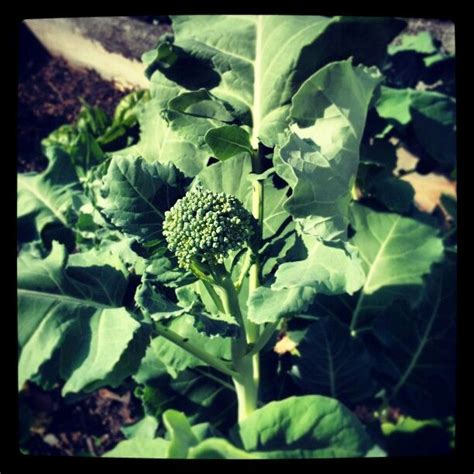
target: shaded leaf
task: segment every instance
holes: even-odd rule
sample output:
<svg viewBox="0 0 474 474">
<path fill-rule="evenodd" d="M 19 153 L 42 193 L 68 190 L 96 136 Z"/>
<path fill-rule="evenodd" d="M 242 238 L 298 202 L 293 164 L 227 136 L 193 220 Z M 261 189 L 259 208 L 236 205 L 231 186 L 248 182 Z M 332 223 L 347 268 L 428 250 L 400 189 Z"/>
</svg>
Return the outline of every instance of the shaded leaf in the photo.
<svg viewBox="0 0 474 474">
<path fill-rule="evenodd" d="M 388 389 L 388 396 L 402 407 L 407 414 L 419 418 L 425 418 L 452 415 L 455 401 L 455 352 L 456 280 L 454 265 L 446 264 L 437 266 L 425 283 L 422 298 L 419 304 L 412 310 L 405 304 L 396 302 L 386 309 L 383 315 L 372 323 L 374 333 L 382 345 L 383 365 L 379 363 L 377 369 L 382 375 L 382 384 Z"/>
<path fill-rule="evenodd" d="M 322 396 L 308 395 L 297 397 L 291 397 L 281 401 L 270 403 L 254 412 L 238 424 L 236 431 L 243 448 L 247 451 L 266 458 L 310 458 L 353 457 L 364 456 L 373 445 L 363 426 L 353 414 L 343 405 L 336 400 Z"/>
<path fill-rule="evenodd" d="M 358 204 L 354 204 L 352 208 L 352 224 L 356 231 L 355 236 L 351 240 L 358 250 L 366 277 L 364 285 L 358 297 L 357 303 L 353 316 L 353 327 L 361 313 L 368 311 L 377 313 L 389 304 L 396 298 L 416 300 L 416 295 L 423 281 L 422 277 L 430 271 L 432 264 L 441 260 L 443 256 L 443 245 L 436 229 L 413 219 L 396 214 L 377 212 Z"/>
<path fill-rule="evenodd" d="M 180 174 L 172 165 L 161 165 L 157 163 L 150 164 L 139 157 L 127 156 L 117 156 L 112 159 L 104 180 L 106 198 L 103 211 L 114 224 L 127 234 L 135 237 L 141 242 L 147 242 L 162 238 L 161 228 L 164 214 L 182 194 Z"/>
<path fill-rule="evenodd" d="M 210 129 L 205 136 L 206 143 L 209 145 L 216 158 L 223 161 L 242 153 L 252 153 L 252 148 L 250 144 L 249 136 L 247 132 L 241 128 L 235 125 L 228 125 L 222 127 Z"/>
<path fill-rule="evenodd" d="M 135 438 L 125 440 L 120 442 L 111 450 L 105 453 L 102 457 L 121 458 L 146 458 L 161 459 L 165 458 L 169 448 L 169 442 L 161 438 L 149 439 L 138 437 L 133 437 Z"/>
<path fill-rule="evenodd" d="M 353 338 L 350 334 L 348 328 L 332 317 L 321 318 L 309 326 L 298 346 L 299 357 L 294 358 L 292 373 L 298 385 L 302 387 L 305 392 L 330 396 L 348 404 L 352 404 L 368 398 L 374 393 L 376 387 L 371 377 L 371 359 L 362 342 Z"/>
<path fill-rule="evenodd" d="M 49 165 L 43 173 L 32 173 L 18 174 L 17 181 L 18 190 L 17 203 L 18 233 L 19 239 L 23 240 L 29 236 L 28 240 L 34 240 L 41 238 L 46 228 L 54 226 L 58 227 L 63 235 L 73 224 L 68 216 L 70 210 L 73 206 L 74 200 L 83 201 L 81 194 L 81 189 L 78 178 L 67 154 L 57 147 L 49 150 Z"/>
<path fill-rule="evenodd" d="M 163 422 L 168 432 L 170 439 L 170 443 L 168 447 L 168 454 L 166 457 L 173 459 L 183 459 L 187 458 L 188 450 L 197 444 L 198 441 L 192 430 L 190 425 L 186 417 L 183 413 L 175 410 L 167 410 L 163 415 Z"/>
<path fill-rule="evenodd" d="M 221 438 L 210 438 L 203 441 L 196 446 L 191 448 L 189 451 L 189 459 L 257 459 L 261 456 L 254 454 L 249 454 L 242 450 L 237 448 L 226 440 Z"/>
<path fill-rule="evenodd" d="M 116 383 L 131 373 L 124 370 L 132 365 L 133 358 L 120 368 L 120 373 L 115 372 L 139 325 L 129 313 L 121 306 L 125 287 L 125 279 L 123 274 L 105 261 L 99 266 L 93 264 L 89 266 L 81 265 L 67 267 L 67 255 L 65 249 L 54 241 L 51 253 L 43 260 L 32 257 L 26 254 L 19 259 L 18 276 L 18 294 L 19 346 L 21 350 L 19 364 L 19 389 L 26 380 L 36 375 L 59 349 L 62 367 L 68 367 L 67 377 L 71 377 L 67 390 L 78 391 L 88 388 L 94 382 L 108 384 L 108 377 L 112 377 Z M 115 291 L 109 291 L 102 281 L 107 281 Z M 66 342 L 75 341 L 75 350 L 71 350 L 71 344 Z M 108 327 L 107 335 L 102 331 Z M 135 352 L 139 354 L 138 348 L 134 347 Z"/>
</svg>

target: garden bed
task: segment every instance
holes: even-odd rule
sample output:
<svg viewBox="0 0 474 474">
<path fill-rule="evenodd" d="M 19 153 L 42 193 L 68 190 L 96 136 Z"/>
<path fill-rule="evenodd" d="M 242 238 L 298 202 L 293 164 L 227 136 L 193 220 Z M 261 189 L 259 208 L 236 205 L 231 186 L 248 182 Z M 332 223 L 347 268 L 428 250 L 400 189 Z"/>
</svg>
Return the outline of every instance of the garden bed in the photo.
<svg viewBox="0 0 474 474">
<path fill-rule="evenodd" d="M 20 255 L 33 262 L 32 265 L 37 265 L 39 260 L 55 253 L 57 257 L 62 252 L 71 257 L 68 264 L 67 258 L 61 270 L 69 270 L 71 274 L 61 273 L 63 278 L 85 278 L 85 284 L 90 286 L 96 277 L 95 271 L 98 269 L 117 281 L 118 295 L 110 296 L 105 289 L 103 290 L 119 318 L 122 318 L 125 330 L 130 331 L 129 339 L 124 338 L 117 344 L 121 352 L 114 355 L 116 363 L 101 374 L 103 379 L 83 380 L 76 379 L 71 385 L 77 384 L 75 387 L 69 388 L 72 398 L 65 398 L 64 392 L 61 393 L 65 381 L 68 384 L 67 376 L 54 365 L 58 363 L 60 352 L 67 360 L 70 359 L 69 368 L 76 366 L 68 375 L 73 380 L 78 371 L 84 377 L 95 333 L 91 322 L 91 341 L 87 342 L 88 334 L 79 343 L 89 347 L 81 347 L 84 352 L 84 360 L 69 353 L 62 340 L 55 349 L 57 352 L 48 354 L 43 365 L 33 370 L 23 380 L 26 381 L 20 394 L 21 431 L 23 451 L 32 454 L 100 456 L 112 450 L 118 444 L 118 450 L 114 451 L 122 455 L 127 452 L 124 446 L 128 445 L 120 442 L 130 435 L 131 446 L 133 439 L 134 429 L 128 434 L 121 429 L 142 419 L 145 421 L 145 429 L 150 429 L 146 423 L 153 419 L 149 443 L 159 443 L 166 440 L 155 436 L 168 436 L 160 420 L 158 430 L 156 420 L 165 417 L 168 408 L 182 410 L 193 424 L 198 420 L 208 420 L 215 424 L 216 415 L 226 411 L 222 407 L 232 408 L 235 406 L 229 403 L 229 391 L 235 390 L 230 381 L 223 381 L 222 377 L 229 377 L 229 374 L 235 380 L 235 372 L 229 370 L 227 362 L 230 360 L 222 357 L 218 361 L 214 356 L 203 359 L 201 345 L 205 350 L 209 341 L 202 342 L 203 334 L 211 334 L 210 346 L 217 341 L 215 338 L 217 332 L 217 340 L 235 337 L 232 319 L 239 312 L 225 315 L 233 317 L 229 320 L 209 321 L 210 312 L 217 311 L 220 314 L 225 305 L 219 300 L 220 296 L 210 294 L 217 310 L 213 309 L 212 301 L 204 300 L 209 313 L 190 316 L 180 306 L 185 304 L 175 294 L 175 288 L 179 288 L 189 275 L 183 273 L 182 267 L 173 272 L 166 270 L 174 260 L 166 260 L 159 271 L 166 275 L 163 281 L 153 281 L 149 269 L 155 257 L 154 252 L 159 255 L 157 240 L 150 239 L 148 227 L 141 225 L 130 224 L 124 231 L 120 225 L 128 225 L 118 213 L 130 217 L 130 205 L 139 207 L 141 200 L 153 200 L 153 209 L 159 208 L 158 215 L 163 216 L 179 196 L 182 196 L 185 185 L 181 183 L 182 173 L 192 178 L 205 175 L 221 168 L 228 171 L 222 172 L 222 177 L 209 179 L 210 186 L 217 186 L 217 192 L 230 193 L 226 181 L 231 176 L 234 177 L 232 167 L 242 157 L 238 153 L 249 153 L 252 157 L 252 165 L 260 159 L 263 167 L 252 170 L 252 176 L 261 174 L 266 181 L 265 193 L 280 197 L 272 197 L 277 204 L 275 209 L 262 209 L 272 200 L 262 202 L 263 187 L 259 198 L 255 188 L 250 186 L 242 172 L 239 175 L 243 184 L 241 186 L 245 190 L 229 188 L 238 195 L 242 203 L 246 196 L 245 185 L 249 185 L 254 199 L 260 199 L 262 212 L 268 212 L 271 219 L 275 219 L 275 216 L 288 214 L 287 219 L 281 222 L 276 218 L 277 226 L 283 226 L 283 230 L 294 217 L 290 208 L 283 208 L 282 203 L 295 199 L 298 188 L 279 167 L 283 166 L 283 158 L 275 162 L 275 170 L 269 160 L 264 160 L 262 151 L 265 152 L 272 148 L 258 144 L 258 136 L 250 137 L 245 129 L 240 126 L 249 118 L 245 114 L 233 117 L 230 111 L 235 112 L 236 109 L 225 105 L 199 87 L 190 86 L 192 80 L 200 81 L 205 76 L 205 67 L 199 74 L 194 74 L 197 63 L 188 58 L 180 63 L 179 54 L 176 62 L 170 45 L 162 46 L 160 52 L 154 51 L 155 59 L 149 60 L 147 74 L 154 68 L 164 68 L 161 86 L 166 87 L 170 68 L 172 74 L 176 69 L 174 79 L 183 80 L 183 63 L 185 71 L 192 71 L 190 83 L 180 84 L 191 102 L 190 110 L 186 110 L 187 105 L 183 106 L 178 99 L 178 96 L 173 96 L 173 110 L 166 109 L 171 103 L 170 101 L 167 106 L 160 102 L 161 89 L 152 88 L 151 99 L 145 95 L 135 98 L 141 115 L 132 108 L 127 110 L 131 115 L 115 128 L 111 118 L 116 114 L 117 103 L 131 91 L 112 82 L 103 79 L 95 70 L 76 69 L 64 60 L 50 55 L 23 26 L 21 31 L 22 54 L 20 58 L 20 75 L 18 88 L 18 173 L 25 173 L 30 171 L 42 172 L 48 164 L 41 142 L 49 134 L 65 124 L 74 124 L 62 136 L 59 132 L 50 143 L 51 149 L 57 154 L 50 158 L 50 163 L 57 163 L 64 155 L 71 159 L 65 164 L 73 166 L 74 189 L 84 186 L 81 198 L 88 204 L 78 207 L 73 197 L 68 210 L 71 212 L 67 215 L 64 206 L 57 209 L 62 209 L 52 217 L 53 221 L 45 224 L 39 220 L 31 223 L 31 215 L 21 215 L 23 229 L 29 230 L 36 226 L 36 237 L 29 236 L 25 230 Z M 302 265 L 302 257 L 308 260 L 307 268 L 319 266 L 319 259 L 312 260 L 313 244 L 315 249 L 321 242 L 312 236 L 302 244 L 295 241 L 295 255 L 291 251 L 287 252 L 286 243 L 279 243 L 280 238 L 290 238 L 294 230 L 280 233 L 286 237 L 279 235 L 279 232 L 274 233 L 277 240 L 267 247 L 275 245 L 274 254 L 264 258 L 276 259 L 266 270 L 267 284 L 260 285 L 253 282 L 254 288 L 251 290 L 258 293 L 260 290 L 268 291 L 270 303 L 272 298 L 280 298 L 282 293 L 297 288 L 304 294 L 315 285 L 319 297 L 324 297 L 319 303 L 324 308 L 326 295 L 331 295 L 334 290 L 336 295 L 343 294 L 341 300 L 343 305 L 338 302 L 337 296 L 332 301 L 336 306 L 333 317 L 331 306 L 324 318 L 312 316 L 317 323 L 299 317 L 299 313 L 307 310 L 309 302 L 295 301 L 299 310 L 293 311 L 290 306 L 287 313 L 290 314 L 287 324 L 286 316 L 278 313 L 283 303 L 265 310 L 269 319 L 255 324 L 275 323 L 274 327 L 271 324 L 266 324 L 266 329 L 272 329 L 276 340 L 269 338 L 259 346 L 259 339 L 255 345 L 259 347 L 262 362 L 261 399 L 242 403 L 242 398 L 237 399 L 239 406 L 249 406 L 250 412 L 269 409 L 271 401 L 287 410 L 299 410 L 301 407 L 286 406 L 285 396 L 304 403 L 304 396 L 314 397 L 313 400 L 321 395 L 332 396 L 336 403 L 336 398 L 351 409 L 345 414 L 346 407 L 340 412 L 349 417 L 354 426 L 360 426 L 360 422 L 366 427 L 378 432 L 379 439 L 382 437 L 381 430 L 384 430 L 387 454 L 445 454 L 450 452 L 453 442 L 450 434 L 454 429 L 453 419 L 449 417 L 452 400 L 446 400 L 447 412 L 439 423 L 436 419 L 433 425 L 434 415 L 419 426 L 417 420 L 409 417 L 418 415 L 420 407 L 405 406 L 403 397 L 390 399 L 383 395 L 383 404 L 378 397 L 382 388 L 393 389 L 391 381 L 378 374 L 372 379 L 365 358 L 377 354 L 384 342 L 384 331 L 398 330 L 398 328 L 384 328 L 382 322 L 378 333 L 374 330 L 374 335 L 368 333 L 374 329 L 369 324 L 359 324 L 360 328 L 356 324 L 363 298 L 370 299 L 370 292 L 364 293 L 370 286 L 363 283 L 362 277 L 364 274 L 361 267 L 353 271 L 354 288 L 349 280 L 346 281 L 342 269 L 340 275 L 333 280 L 347 286 L 337 293 L 334 289 L 325 294 L 326 289 L 320 293 L 319 281 L 308 281 L 305 286 L 298 287 L 299 283 L 291 280 L 288 284 L 294 285 L 287 287 L 280 284 L 281 288 L 274 291 L 270 285 L 271 275 L 276 273 L 278 278 L 278 269 L 286 265 L 289 270 L 293 266 Z M 437 151 L 421 132 L 413 117 L 402 124 L 400 120 L 406 120 L 398 115 L 400 109 L 390 108 L 391 93 L 398 92 L 393 87 L 401 87 L 396 81 L 407 78 L 403 76 L 403 69 L 382 72 L 392 81 L 385 89 L 385 96 L 377 98 L 377 114 L 374 107 L 369 107 L 369 100 L 377 81 L 374 71 L 368 69 L 360 70 L 347 62 L 338 60 L 329 65 L 329 69 L 334 68 L 333 73 L 347 81 L 347 90 L 352 83 L 348 78 L 357 81 L 364 75 L 366 83 L 362 87 L 367 87 L 367 105 L 349 101 L 353 108 L 361 107 L 360 116 L 364 119 L 353 124 L 345 117 L 359 141 L 363 143 L 358 176 L 356 172 L 344 186 L 345 196 L 351 195 L 357 212 L 359 213 L 358 222 L 346 230 L 347 224 L 342 225 L 343 220 L 335 219 L 335 226 L 343 226 L 337 231 L 344 236 L 347 230 L 352 243 L 362 254 L 369 241 L 382 254 L 385 247 L 389 248 L 392 244 L 394 223 L 390 229 L 390 219 L 395 216 L 399 224 L 407 228 L 409 232 L 426 232 L 425 240 L 433 245 L 433 253 L 424 255 L 417 248 L 400 251 L 400 256 L 408 252 L 415 252 L 413 260 L 406 265 L 412 265 L 414 261 L 424 261 L 423 268 L 414 268 L 416 283 L 421 286 L 422 277 L 426 279 L 426 287 L 435 288 L 436 278 L 428 279 L 428 268 L 441 260 L 441 247 L 444 245 L 450 255 L 456 253 L 455 161 L 450 156 L 456 153 L 449 150 L 450 160 L 439 159 Z M 166 370 L 160 356 L 156 355 L 161 347 L 151 345 L 159 336 L 173 341 L 160 320 L 148 326 L 150 314 L 162 314 L 162 306 L 157 309 L 153 305 L 156 303 L 148 295 L 160 295 L 160 303 L 166 302 L 166 310 L 171 312 L 171 325 L 178 319 L 177 334 L 179 334 L 179 317 L 196 318 L 194 323 L 200 334 L 183 335 L 181 340 L 177 335 L 174 341 L 178 346 L 165 350 L 176 350 L 176 347 L 189 343 L 187 347 L 196 347 L 189 352 L 209 364 L 206 368 L 212 371 L 209 373 L 194 365 L 189 358 L 182 360 L 177 356 L 169 357 L 169 366 Z M 339 351 L 342 342 L 359 354 L 361 363 L 353 369 L 362 373 L 354 390 L 360 392 L 353 396 L 352 393 L 347 394 L 342 390 L 341 398 L 335 395 L 340 383 L 342 387 L 353 385 L 350 381 L 340 379 L 338 374 L 329 374 L 328 382 L 324 380 L 325 360 L 318 360 L 318 354 L 312 352 L 315 346 L 311 337 L 320 345 L 326 343 L 330 350 L 348 360 L 334 361 L 341 364 L 349 364 L 350 352 Z M 171 147 L 170 157 L 175 151 L 176 177 L 170 183 L 162 181 L 164 166 L 168 166 L 168 156 L 157 155 L 164 148 L 157 145 L 156 136 L 168 136 L 170 123 L 179 131 L 179 127 L 183 127 L 182 134 L 194 147 L 190 154 L 182 151 L 187 148 L 175 150 Z M 223 289 L 228 302 L 233 291 L 240 291 L 240 286 L 246 277 L 246 272 L 255 265 L 249 257 L 247 270 L 244 262 L 236 257 L 235 261 L 243 276 L 241 281 L 226 287 L 223 283 L 233 280 L 223 276 L 222 280 L 208 280 L 205 282 Z M 452 35 L 445 34 L 445 29 L 439 23 L 433 22 L 432 34 L 440 39 L 445 48 L 437 55 L 442 56 L 442 63 L 449 63 L 452 68 L 453 52 Z M 91 121 L 82 129 L 76 126 L 85 105 L 100 107 L 110 119 L 110 123 L 97 131 L 94 127 L 101 121 L 92 113 L 87 120 Z M 404 430 L 412 430 L 422 442 L 422 445 L 416 446 L 408 443 L 401 449 L 398 441 L 394 441 L 397 436 L 403 436 Z M 449 113 L 453 107 L 455 89 L 452 80 L 445 89 L 441 89 Z M 401 266 L 397 267 L 398 254 L 391 258 L 395 261 L 393 269 L 389 267 L 388 272 L 394 275 L 401 275 L 400 285 L 409 287 L 414 281 L 404 280 Z M 414 53 L 409 44 L 395 41 L 402 51 L 401 55 L 414 55 L 416 60 L 422 62 L 423 51 Z M 84 160 L 77 145 L 94 144 L 94 155 L 92 160 Z M 250 299 L 248 304 L 254 304 L 253 309 L 249 306 L 249 313 L 252 311 L 254 319 L 261 309 L 258 305 L 266 305 L 267 299 Z M 103 261 L 98 261 L 97 266 L 82 267 L 80 271 L 75 265 L 84 265 L 80 258 L 84 255 L 92 259 L 102 258 Z M 353 250 L 340 256 L 342 265 L 347 265 L 348 270 L 356 267 L 356 263 L 349 260 L 353 258 Z M 132 330 L 133 324 L 139 324 L 127 311 L 133 311 L 138 308 L 147 318 L 138 318 L 143 327 Z M 355 160 L 359 166 L 359 151 L 357 146 L 352 151 L 341 145 L 341 150 L 348 153 L 347 160 Z M 162 204 L 157 194 L 157 189 L 165 189 L 169 206 L 161 209 Z M 412 22 L 406 32 L 415 34 L 428 26 Z M 290 144 L 276 146 L 276 141 L 270 143 L 284 156 L 285 152 L 290 156 Z M 412 96 L 407 95 L 410 99 L 425 90 L 422 88 L 418 90 L 418 84 L 406 86 Z M 406 370 L 412 370 L 420 353 L 424 351 L 424 346 L 414 350 L 414 364 L 408 363 Z M 370 268 L 380 263 L 378 256 L 373 260 L 364 256 L 364 264 Z M 34 180 L 35 176 L 25 175 L 24 199 L 28 199 L 28 180 Z M 230 427 L 236 418 L 237 412 L 224 420 L 224 427 Z M 318 386 L 318 375 L 311 372 L 323 367 L 323 382 Z M 335 97 L 335 108 L 340 111 L 345 107 L 340 108 L 339 98 L 333 89 L 329 95 Z M 100 248 L 102 235 L 106 236 L 103 243 L 109 245 L 103 253 L 94 254 Z M 155 24 L 155 17 L 142 17 L 138 19 L 145 24 Z M 108 156 L 106 153 L 126 149 L 126 156 Z M 322 247 L 329 253 L 336 250 L 341 242 Z M 61 175 L 57 172 L 52 181 L 58 187 L 62 186 Z M 449 120 L 437 125 L 445 127 L 442 133 L 451 133 L 448 129 L 452 124 Z M 326 67 L 314 72 L 318 81 L 328 70 Z M 301 85 L 303 97 L 307 92 L 308 100 L 319 100 L 309 94 L 309 88 L 306 89 Z M 201 114 L 212 113 L 211 119 L 203 125 Z M 300 100 L 296 95 L 292 98 L 298 106 L 304 108 L 305 100 Z M 311 176 L 300 176 L 298 179 L 305 180 L 308 190 L 311 184 Z M 395 362 L 403 365 L 406 362 L 395 359 L 398 351 L 388 353 L 387 357 L 394 357 Z M 306 115 L 299 115 L 296 104 L 294 118 L 296 121 L 305 119 Z M 43 283 L 25 278 L 26 285 L 41 285 Z M 186 298 L 197 298 L 197 292 L 181 293 Z M 445 264 L 450 272 L 455 264 L 447 257 Z M 423 436 L 423 429 L 431 430 L 435 432 L 431 441 L 429 435 Z M 356 450 L 354 455 L 367 455 L 366 447 L 360 447 L 360 451 Z M 220 145 L 223 143 L 237 143 L 237 150 Z M 238 412 L 238 419 L 241 423 L 250 414 Z M 135 192 L 143 185 L 145 193 L 151 193 L 152 198 L 145 197 L 141 192 Z M 326 330 L 331 336 L 338 335 L 329 341 L 321 337 Z M 189 309 L 203 308 L 200 298 Z M 441 194 L 446 194 L 444 211 L 440 205 Z M 74 341 L 74 332 L 79 328 L 72 326 L 68 328 Z M 364 133 L 365 114 L 369 110 L 367 119 L 369 125 Z M 141 174 L 132 174 L 131 170 L 139 163 L 138 168 Z M 408 151 L 420 150 L 420 156 L 409 155 Z M 121 263 L 115 261 L 112 263 L 105 259 L 117 256 Z M 194 393 L 195 380 L 200 380 L 200 388 Z M 98 183 L 110 185 L 99 192 Z M 140 350 L 129 351 L 133 341 Z M 343 141 L 346 137 L 343 126 L 339 132 Z M 173 415 L 169 415 L 167 430 L 170 430 Z M 232 56 L 245 62 L 245 58 L 238 53 Z M 104 295 L 95 295 L 100 306 Z M 156 60 L 161 53 L 165 67 Z M 323 81 L 324 87 L 331 88 L 331 81 Z M 404 383 L 397 384 L 394 390 L 396 394 Z M 374 277 L 378 272 L 370 269 L 368 275 Z M 140 47 L 129 53 L 135 58 Z M 336 171 L 339 176 L 345 176 L 346 170 Z M 178 247 L 181 241 L 180 235 L 174 239 Z M 131 361 L 124 365 L 122 363 L 126 355 Z M 139 239 L 129 244 L 130 235 Z M 74 298 L 80 298 L 73 288 L 71 291 Z M 426 53 L 435 57 L 434 61 L 439 61 L 433 51 Z M 239 223 L 246 211 L 240 210 Z M 144 178 L 138 185 L 132 180 Z M 426 222 L 437 227 L 436 231 L 429 227 Z M 288 256 L 296 260 L 284 263 Z M 28 265 L 23 264 L 23 271 L 28 272 Z M 308 373 L 307 380 L 298 373 Z M 211 401 L 212 410 L 208 409 L 207 400 Z M 206 148 L 204 148 L 203 135 L 206 134 Z M 32 318 L 25 303 L 27 317 Z M 146 233 L 143 245 L 141 231 Z M 319 399 L 322 408 L 327 401 Z M 341 210 L 348 203 L 341 201 Z M 125 267 L 118 271 L 113 265 Z M 121 141 L 111 131 L 119 133 Z M 142 148 L 136 148 L 137 142 L 141 142 Z M 381 233 L 384 240 L 383 244 L 378 237 Z M 420 240 L 418 248 L 426 243 Z M 382 283 L 379 285 L 382 292 L 385 289 Z M 26 294 L 31 289 L 28 286 L 24 290 Z M 270 340 L 279 344 L 270 346 Z M 367 383 L 358 383 L 366 377 Z M 422 379 L 419 384 L 431 382 Z M 302 142 L 293 138 L 300 147 Z M 157 164 L 154 172 L 151 163 Z M 450 366 L 449 377 L 454 373 Z M 211 123 L 211 128 L 201 131 Z M 318 144 L 323 149 L 327 143 Z M 222 420 L 216 424 L 221 429 Z M 104 199 L 108 207 L 102 207 Z M 79 394 L 75 402 L 70 400 Z M 312 408 L 320 409 L 312 402 Z M 156 454 L 153 448 L 150 452 L 153 456 Z M 369 227 L 373 225 L 375 228 L 374 233 Z M 197 272 L 198 279 L 204 274 Z M 357 335 L 358 341 L 356 344 L 353 339 Z M 191 107 L 196 106 L 195 112 L 191 111 Z M 78 140 L 85 137 L 86 143 Z M 213 83 L 211 73 L 209 85 Z M 350 19 L 347 28 L 352 27 Z M 109 353 L 104 347 L 102 353 Z M 245 396 L 251 396 L 252 389 Z M 259 109 L 251 113 L 263 112 Z M 138 134 L 139 124 L 142 134 Z M 173 140 L 177 144 L 181 138 Z M 59 216 L 60 223 L 54 221 Z M 340 271 L 331 267 L 330 271 Z M 332 360 L 328 372 L 332 370 Z M 361 225 L 366 218 L 368 223 Z M 350 322 L 350 331 L 348 331 L 348 321 Z M 96 213 L 95 206 L 101 211 Z M 281 447 L 283 454 L 286 446 Z M 403 66 L 403 60 L 397 64 Z M 144 153 L 135 153 L 138 149 Z M 121 188 L 130 185 L 130 189 Z M 123 275 L 127 275 L 125 284 Z M 365 315 L 368 319 L 374 315 Z M 97 390 L 91 387 L 103 387 Z M 137 199 L 130 204 L 130 199 Z M 281 190 L 288 185 L 285 192 Z M 300 359 L 299 350 L 303 353 Z M 366 24 L 362 28 L 370 28 Z M 397 53 L 393 53 L 392 61 Z M 373 233 L 375 241 L 371 241 Z M 316 360 L 317 364 L 313 364 L 312 360 Z M 32 297 L 27 294 L 25 299 Z M 420 218 L 420 212 L 425 214 Z M 277 329 L 277 323 L 282 325 Z M 116 333 L 118 339 L 122 336 Z M 112 41 L 111 46 L 117 45 Z M 428 324 L 429 331 L 432 323 Z M 367 346 L 365 349 L 360 342 Z M 262 278 L 263 274 L 255 278 Z M 215 389 L 216 382 L 219 389 Z M 260 208 L 254 205 L 253 209 Z M 338 127 L 340 123 L 332 126 Z M 107 164 L 108 168 L 101 165 Z M 278 321 L 273 321 L 274 316 Z M 201 94 L 196 92 L 198 88 Z M 107 325 L 107 317 L 104 318 Z M 26 341 L 25 347 L 30 341 Z M 334 344 L 334 348 L 328 346 Z M 109 347 L 113 351 L 115 347 Z M 390 435 L 394 434 L 390 441 Z M 357 303 L 354 296 L 356 293 Z M 282 434 L 279 438 L 284 439 Z M 427 153 L 425 147 L 430 151 Z M 351 143 L 348 146 L 355 146 Z M 362 260 L 357 265 L 361 265 Z M 412 452 L 416 448 L 418 451 Z"/>
<path fill-rule="evenodd" d="M 119 89 L 116 84 L 106 81 L 95 71 L 74 69 L 63 59 L 50 56 L 27 28 L 22 24 L 21 29 L 21 45 L 23 54 L 20 60 L 20 72 L 18 88 L 18 105 L 17 138 L 18 153 L 17 166 L 18 172 L 33 171 L 42 171 L 46 166 L 47 162 L 42 152 L 40 142 L 54 130 L 65 123 L 73 123 L 76 119 L 81 108 L 80 98 L 92 106 L 99 106 L 111 116 L 119 100 L 129 91 Z"/>
</svg>

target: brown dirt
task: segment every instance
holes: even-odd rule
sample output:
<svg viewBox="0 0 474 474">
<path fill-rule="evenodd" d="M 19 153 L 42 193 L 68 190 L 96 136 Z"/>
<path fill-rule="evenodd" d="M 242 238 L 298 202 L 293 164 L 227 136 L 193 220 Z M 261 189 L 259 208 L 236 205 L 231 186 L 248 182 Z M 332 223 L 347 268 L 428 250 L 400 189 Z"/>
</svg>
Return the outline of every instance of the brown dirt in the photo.
<svg viewBox="0 0 474 474">
<path fill-rule="evenodd" d="M 79 97 L 91 105 L 102 107 L 110 116 L 118 102 L 127 92 L 116 88 L 115 84 L 104 81 L 95 71 L 79 71 L 71 69 L 64 60 L 50 57 L 35 44 L 35 49 L 30 46 L 34 40 L 24 32 L 25 38 L 24 42 L 33 53 L 28 57 L 20 57 L 20 80 L 18 86 L 17 147 L 17 172 L 40 171 L 46 167 L 47 162 L 41 151 L 40 141 L 52 131 L 61 125 L 73 122 L 76 118 L 81 107 Z"/>
<path fill-rule="evenodd" d="M 51 391 L 45 391 L 30 382 L 24 392 L 24 402 L 33 415 L 29 430 L 30 436 L 23 446 L 29 454 L 75 456 L 81 455 L 92 456 L 99 456 L 113 447 L 125 437 L 120 430 L 122 426 L 132 424 L 141 417 L 141 404 L 128 389 L 122 387 L 112 390 L 104 388 L 93 393 L 83 400 L 69 404 L 65 403 L 61 396 L 59 388 Z"/>
</svg>

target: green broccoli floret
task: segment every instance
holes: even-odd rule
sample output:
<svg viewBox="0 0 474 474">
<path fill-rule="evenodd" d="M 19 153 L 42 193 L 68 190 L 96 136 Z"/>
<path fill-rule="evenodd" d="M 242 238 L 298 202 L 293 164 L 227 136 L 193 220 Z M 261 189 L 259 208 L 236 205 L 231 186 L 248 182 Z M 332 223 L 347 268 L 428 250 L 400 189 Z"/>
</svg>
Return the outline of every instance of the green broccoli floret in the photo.
<svg viewBox="0 0 474 474">
<path fill-rule="evenodd" d="M 223 263 L 230 251 L 239 249 L 248 241 L 254 232 L 255 221 L 252 215 L 246 210 L 238 199 L 224 193 L 216 193 L 198 186 L 175 203 L 170 210 L 165 212 L 165 219 L 163 223 L 163 233 L 168 243 L 168 247 L 177 257 L 179 266 L 189 270 L 193 262 L 210 264 Z"/>
</svg>

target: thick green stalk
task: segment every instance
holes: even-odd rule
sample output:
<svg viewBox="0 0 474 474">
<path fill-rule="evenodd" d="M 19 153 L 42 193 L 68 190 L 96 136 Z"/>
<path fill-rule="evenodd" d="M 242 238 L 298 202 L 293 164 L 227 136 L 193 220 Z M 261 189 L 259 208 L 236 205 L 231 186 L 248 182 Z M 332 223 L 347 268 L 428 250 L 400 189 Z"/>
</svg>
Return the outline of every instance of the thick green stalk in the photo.
<svg viewBox="0 0 474 474">
<path fill-rule="evenodd" d="M 238 376 L 233 378 L 238 401 L 238 420 L 241 421 L 246 418 L 257 409 L 258 399 L 259 374 L 254 373 L 253 357 L 246 356 L 248 336 L 241 311 L 237 293 L 230 275 L 226 275 L 219 281 L 221 292 L 221 299 L 225 312 L 236 319 L 239 323 L 242 329 L 242 333 L 239 338 L 232 340 L 232 350 L 233 368 L 238 372 Z"/>
<path fill-rule="evenodd" d="M 204 350 L 194 345 L 186 338 L 184 338 L 178 334 L 160 323 L 156 322 L 154 326 L 156 332 L 161 336 L 177 345 L 217 370 L 232 377 L 239 377 L 239 375 L 229 364 L 210 354 Z"/>
<path fill-rule="evenodd" d="M 252 185 L 252 214 L 257 221 L 260 234 L 257 238 L 262 239 L 261 231 L 263 223 L 264 191 L 263 182 L 259 180 L 253 180 Z M 259 278 L 260 272 L 260 259 L 257 253 L 249 272 L 249 292 L 253 291 L 260 286 L 260 282 Z M 249 344 L 255 344 L 259 337 L 259 327 L 250 321 L 245 321 L 246 325 L 248 340 Z M 261 174 L 263 170 L 261 159 L 261 152 L 260 147 L 251 155 L 252 165 L 252 172 L 256 174 Z M 260 379 L 260 363 L 259 354 L 257 353 L 252 356 L 253 373 L 256 380 Z"/>
</svg>

